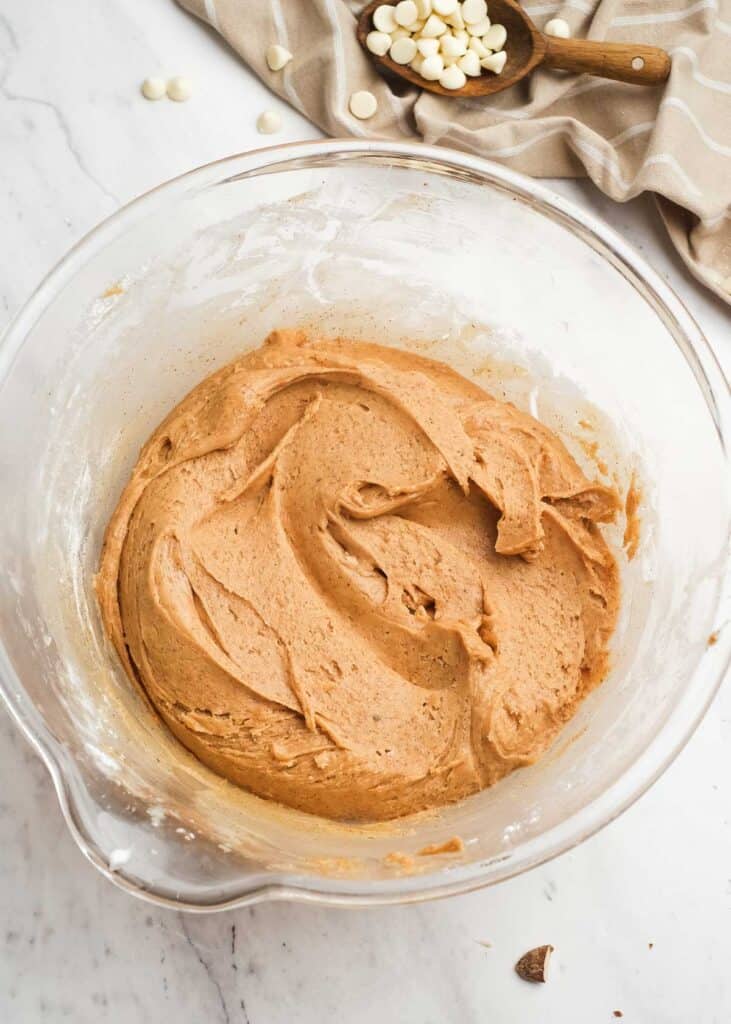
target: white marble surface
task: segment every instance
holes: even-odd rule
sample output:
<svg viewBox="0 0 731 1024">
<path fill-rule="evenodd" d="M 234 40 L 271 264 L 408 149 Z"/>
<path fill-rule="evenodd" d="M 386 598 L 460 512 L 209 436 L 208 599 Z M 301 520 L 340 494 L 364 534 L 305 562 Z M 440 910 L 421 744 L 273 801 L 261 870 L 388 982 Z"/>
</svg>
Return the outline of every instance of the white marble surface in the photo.
<svg viewBox="0 0 731 1024">
<path fill-rule="evenodd" d="M 131 1022 L 311 1024 L 328 1018 L 346 1024 L 522 1024 L 600 1024 L 621 1009 L 628 1024 L 728 1024 L 731 1009 L 731 691 L 727 684 L 684 753 L 648 795 L 600 835 L 546 867 L 492 890 L 419 907 L 350 912 L 282 904 L 198 917 L 154 909 L 114 889 L 83 860 L 65 830 L 46 772 L 4 715 L 0 715 L 0 1021 L 6 1024 L 33 1022 Z M 317 132 L 266 92 L 213 35 L 166 0 L 0 0 L 0 230 L 5 258 L 0 266 L 0 326 L 70 245 L 119 205 L 164 179 L 204 162 L 262 143 L 253 125 L 264 107 L 282 108 L 285 127 L 276 142 L 314 137 Z M 685 299 L 728 368 L 731 364 L 730 312 L 693 282 L 668 248 L 649 200 L 614 207 L 582 182 L 556 186 L 606 217 L 639 247 Z M 145 103 L 136 92 L 142 76 L 183 72 L 195 78 L 195 96 L 187 105 Z M 529 986 L 515 977 L 511 965 L 524 950 L 547 941 L 556 946 L 549 985 Z"/>
</svg>

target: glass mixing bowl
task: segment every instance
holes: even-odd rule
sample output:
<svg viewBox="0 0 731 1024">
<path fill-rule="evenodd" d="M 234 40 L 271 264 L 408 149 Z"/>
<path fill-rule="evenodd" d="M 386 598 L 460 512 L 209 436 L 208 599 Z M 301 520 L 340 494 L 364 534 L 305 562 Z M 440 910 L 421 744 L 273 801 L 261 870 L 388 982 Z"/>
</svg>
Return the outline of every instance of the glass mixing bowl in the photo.
<svg viewBox="0 0 731 1024">
<path fill-rule="evenodd" d="M 12 323 L 0 347 L 0 475 L 4 505 L 0 523 L 0 674 L 6 706 L 49 768 L 70 831 L 87 857 L 116 883 L 152 900 L 200 911 L 276 897 L 354 905 L 402 902 L 467 890 L 507 878 L 570 848 L 618 815 L 659 776 L 694 730 L 722 677 L 729 652 L 728 631 L 708 643 L 721 618 L 729 515 L 728 478 L 729 397 L 723 376 L 696 324 L 665 282 L 607 226 L 528 179 L 474 157 L 425 146 L 354 141 L 325 141 L 258 151 L 220 161 L 167 183 L 112 216 L 69 253 Z M 104 639 L 91 588 L 103 530 L 142 443 L 167 410 L 203 376 L 260 340 L 275 326 L 296 325 L 415 348 L 441 359 L 523 406 L 558 430 L 583 464 L 639 495 L 639 549 L 634 560 L 621 555 L 624 596 L 608 679 L 584 704 L 545 759 L 456 806 L 402 821 L 373 827 L 323 821 L 267 803 L 217 779 L 168 735 L 125 677 Z M 425 857 L 417 851 L 457 834 L 464 840 L 462 852 Z M 624 522 L 612 535 L 621 550 Z"/>
</svg>

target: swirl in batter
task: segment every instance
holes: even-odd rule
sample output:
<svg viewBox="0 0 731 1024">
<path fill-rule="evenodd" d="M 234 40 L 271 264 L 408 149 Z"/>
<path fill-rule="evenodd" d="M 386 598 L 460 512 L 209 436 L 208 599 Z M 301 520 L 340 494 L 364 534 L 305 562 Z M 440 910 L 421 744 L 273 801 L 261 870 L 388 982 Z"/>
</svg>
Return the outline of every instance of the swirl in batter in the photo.
<svg viewBox="0 0 731 1024">
<path fill-rule="evenodd" d="M 297 332 L 275 332 L 264 345 L 206 379 L 175 408 L 146 444 L 107 530 L 97 587 L 103 618 L 126 670 L 179 740 L 213 770 L 261 796 L 338 820 L 389 819 L 464 798 L 539 757 L 607 669 L 607 643 L 618 612 L 617 566 L 598 524 L 612 520 L 620 505 L 615 491 L 588 480 L 557 437 L 532 417 L 491 396 L 441 363 L 385 347 L 342 341 L 311 341 Z"/>
</svg>

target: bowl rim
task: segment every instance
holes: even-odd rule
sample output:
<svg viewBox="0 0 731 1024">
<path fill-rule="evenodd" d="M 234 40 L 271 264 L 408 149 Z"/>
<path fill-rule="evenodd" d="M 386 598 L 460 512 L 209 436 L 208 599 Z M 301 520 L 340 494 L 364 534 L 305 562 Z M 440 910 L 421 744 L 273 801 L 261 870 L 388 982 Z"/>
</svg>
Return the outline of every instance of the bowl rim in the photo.
<svg viewBox="0 0 731 1024">
<path fill-rule="evenodd" d="M 326 139 L 273 146 L 232 155 L 192 169 L 153 188 L 124 205 L 83 236 L 46 275 L 0 336 L 0 386 L 7 376 L 26 336 L 81 266 L 155 206 L 162 206 L 212 185 L 300 166 L 334 166 L 339 161 L 397 164 L 427 171 L 457 174 L 511 193 L 574 233 L 606 260 L 635 288 L 663 322 L 683 354 L 703 394 L 728 464 L 731 417 L 729 384 L 707 339 L 676 293 L 629 243 L 598 217 L 528 177 L 475 155 L 419 143 L 342 139 Z M 289 900 L 350 907 L 411 903 L 464 893 L 507 879 L 546 862 L 578 845 L 615 819 L 643 795 L 675 759 L 697 728 L 720 686 L 731 660 L 731 630 L 722 630 L 720 617 L 718 641 L 703 654 L 680 698 L 642 755 L 598 797 L 591 801 L 559 825 L 503 856 L 465 866 L 440 865 L 436 870 L 419 878 L 346 882 L 306 875 L 291 880 L 272 872 L 271 882 L 247 884 L 247 873 L 242 871 L 241 892 L 229 898 L 214 901 L 174 898 L 109 865 L 95 838 L 83 824 L 64 762 L 64 752 L 23 688 L 0 638 L 0 696 L 16 724 L 47 767 L 67 826 L 82 854 L 116 886 L 154 904 L 192 912 L 220 911 L 268 900 Z M 729 593 L 728 559 L 719 593 L 717 615 Z"/>
</svg>

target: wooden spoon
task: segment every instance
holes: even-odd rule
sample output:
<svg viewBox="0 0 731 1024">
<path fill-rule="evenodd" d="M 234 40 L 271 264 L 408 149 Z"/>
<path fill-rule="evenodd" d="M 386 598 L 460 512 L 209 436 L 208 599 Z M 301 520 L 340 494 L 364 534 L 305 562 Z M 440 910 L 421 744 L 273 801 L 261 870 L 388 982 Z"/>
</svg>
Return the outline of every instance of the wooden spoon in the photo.
<svg viewBox="0 0 731 1024">
<path fill-rule="evenodd" d="M 492 23 L 504 24 L 508 34 L 506 45 L 507 61 L 500 75 L 485 70 L 480 77 L 469 78 L 460 90 L 447 90 L 436 81 L 427 81 L 409 67 L 397 64 L 388 55 L 378 56 L 367 51 L 374 61 L 391 74 L 399 77 L 424 90 L 444 96 L 459 97 L 477 97 L 490 95 L 512 86 L 539 65 L 576 73 L 586 73 L 639 85 L 658 85 L 668 78 L 671 66 L 669 55 L 660 48 L 645 45 L 557 38 L 542 34 L 515 0 L 489 0 L 489 12 Z M 385 0 L 374 0 L 363 9 L 357 23 L 357 39 L 365 48 L 367 34 L 373 30 L 372 17 L 374 11 Z"/>
</svg>

